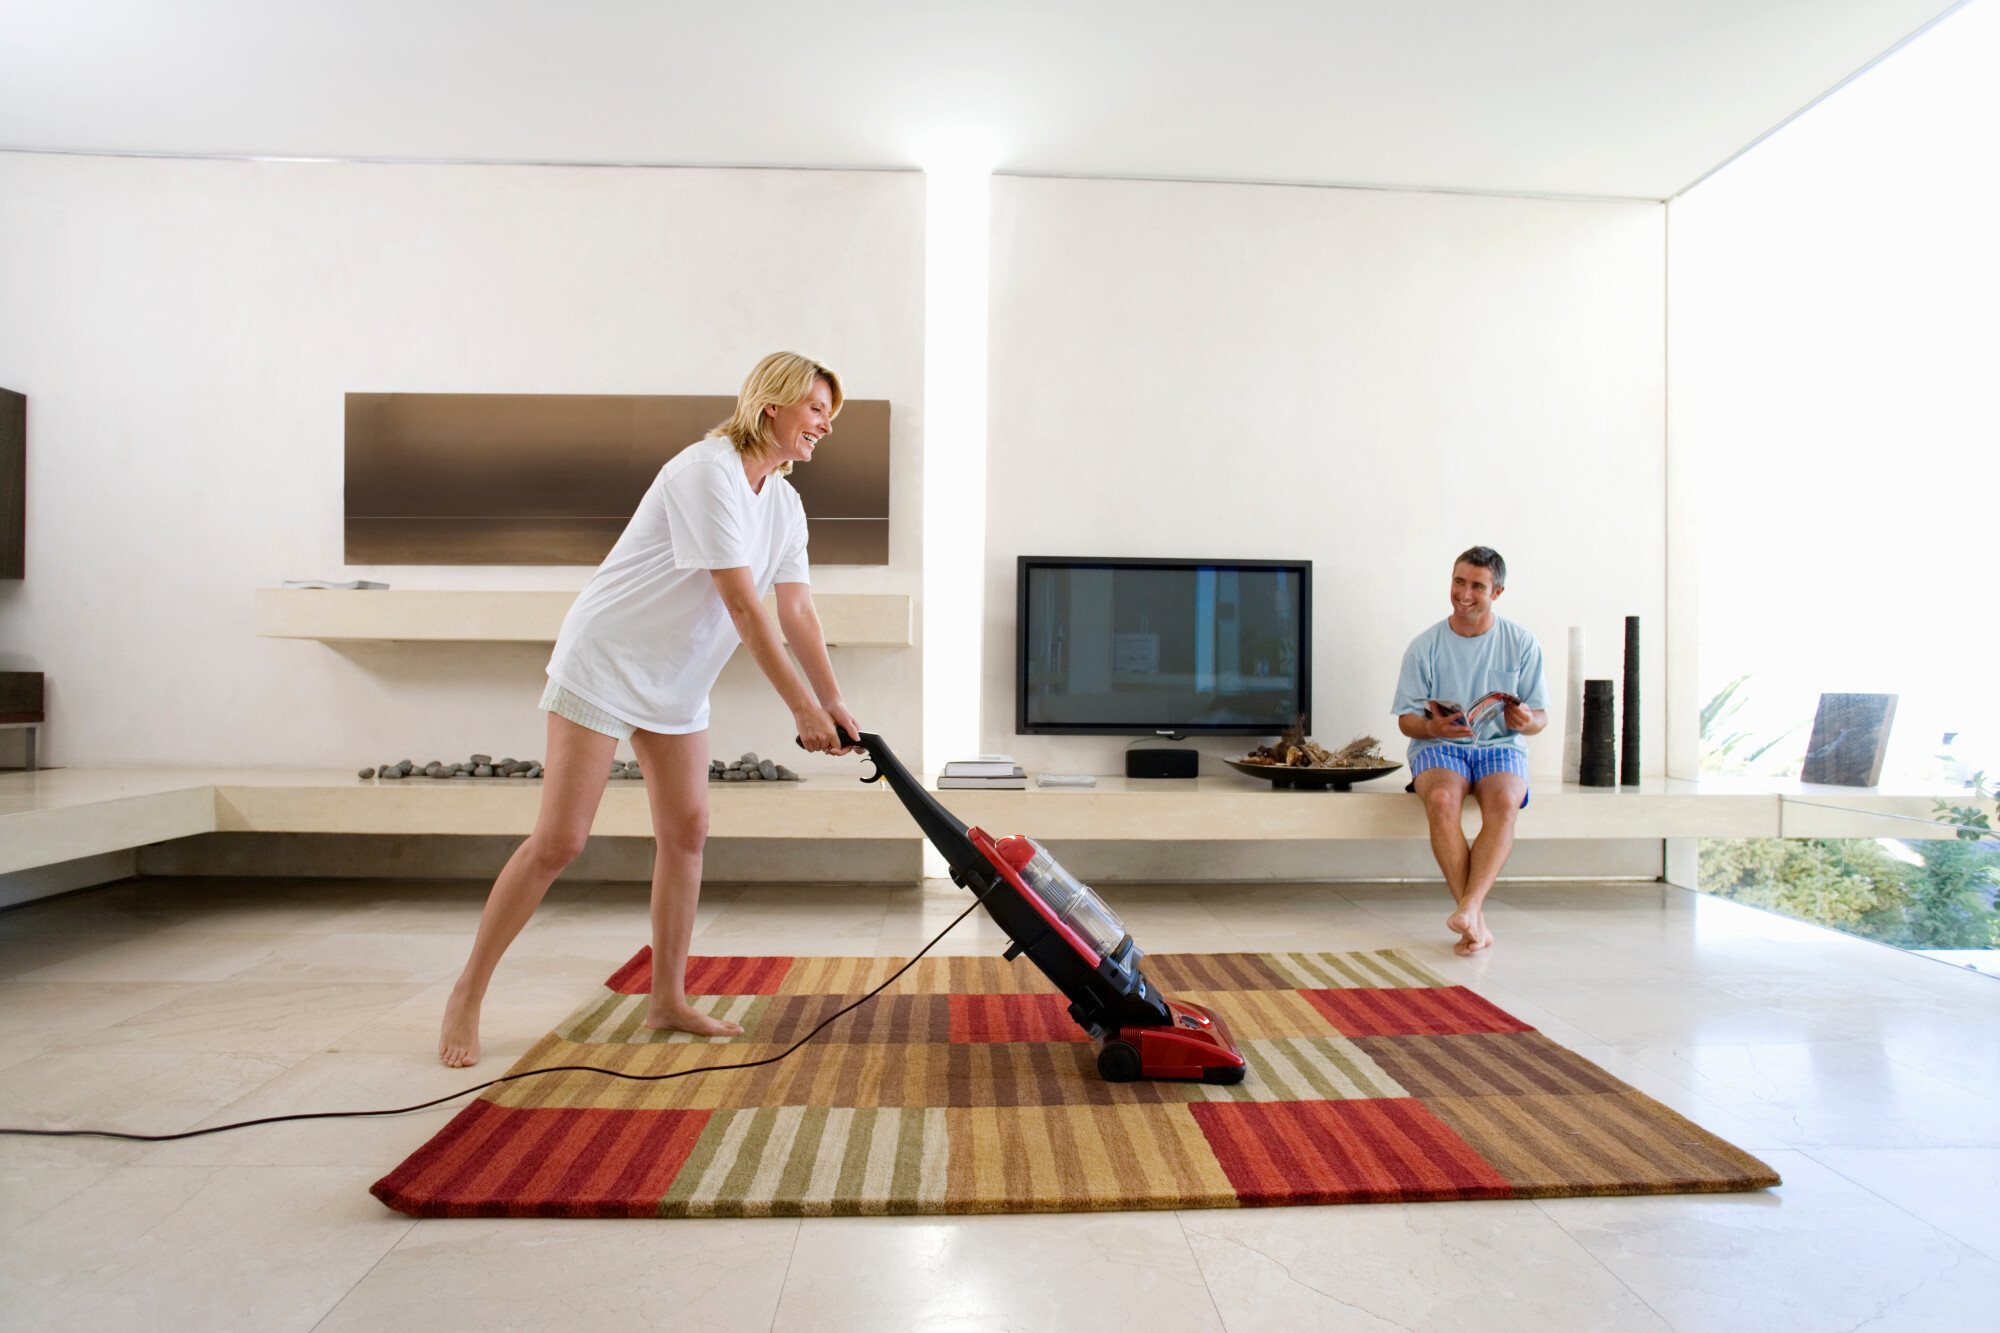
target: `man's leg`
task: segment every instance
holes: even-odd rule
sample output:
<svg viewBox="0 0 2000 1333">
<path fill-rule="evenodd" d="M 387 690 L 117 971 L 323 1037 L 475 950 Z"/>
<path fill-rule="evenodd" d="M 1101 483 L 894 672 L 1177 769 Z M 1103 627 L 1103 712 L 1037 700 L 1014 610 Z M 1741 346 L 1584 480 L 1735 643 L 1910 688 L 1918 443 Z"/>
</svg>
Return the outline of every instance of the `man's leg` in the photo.
<svg viewBox="0 0 2000 1333">
<path fill-rule="evenodd" d="M 1432 849 L 1448 888 L 1457 904 L 1464 899 L 1470 870 L 1470 852 L 1462 827 L 1462 804 L 1471 786 L 1467 778 L 1448 767 L 1425 769 L 1414 777 L 1414 786 L 1425 807 Z"/>
<path fill-rule="evenodd" d="M 1482 827 L 1472 846 L 1465 894 L 1460 900 L 1460 916 L 1465 918 L 1463 925 L 1456 916 L 1450 924 L 1467 936 L 1455 949 L 1465 955 L 1489 947 L 1493 939 L 1483 919 L 1483 903 L 1512 851 L 1516 819 L 1528 786 L 1525 777 L 1510 771 L 1499 771 L 1482 776 L 1471 790 L 1481 810 Z"/>
</svg>

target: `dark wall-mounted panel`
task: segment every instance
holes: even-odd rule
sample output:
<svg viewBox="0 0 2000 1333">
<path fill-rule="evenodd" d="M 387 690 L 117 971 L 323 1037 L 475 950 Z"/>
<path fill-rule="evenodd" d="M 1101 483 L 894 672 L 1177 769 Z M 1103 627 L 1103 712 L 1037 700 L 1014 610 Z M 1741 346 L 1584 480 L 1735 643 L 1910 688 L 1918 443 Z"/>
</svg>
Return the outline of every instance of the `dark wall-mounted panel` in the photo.
<svg viewBox="0 0 2000 1333">
<path fill-rule="evenodd" d="M 45 720 L 45 687 L 44 672 L 6 671 L 0 673 L 0 723 L 40 723 Z"/>
<path fill-rule="evenodd" d="M 0 579 L 23 579 L 25 574 L 26 398 L 21 394 L 0 388 Z"/>
<path fill-rule="evenodd" d="M 382 394 L 346 394 L 345 561 L 350 564 L 598 564 L 606 555 L 661 466 L 730 413 L 736 399 L 720 396 Z M 889 401 L 849 399 L 812 461 L 790 474 L 808 513 L 812 561 L 821 564 L 886 564 L 888 560 Z"/>
</svg>

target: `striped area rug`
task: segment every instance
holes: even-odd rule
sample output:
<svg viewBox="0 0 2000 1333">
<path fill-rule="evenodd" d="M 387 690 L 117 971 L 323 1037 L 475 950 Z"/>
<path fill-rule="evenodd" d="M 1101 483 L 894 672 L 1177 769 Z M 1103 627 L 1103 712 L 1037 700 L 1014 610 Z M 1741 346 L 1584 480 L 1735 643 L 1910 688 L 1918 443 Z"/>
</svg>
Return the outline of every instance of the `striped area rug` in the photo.
<svg viewBox="0 0 2000 1333">
<path fill-rule="evenodd" d="M 740 1216 L 1063 1211 L 1735 1191 L 1778 1185 L 1771 1168 L 1646 1097 L 1464 988 L 1449 985 L 1399 949 L 1360 953 L 1151 955 L 1145 967 L 1160 989 L 1223 1013 L 1251 1065 L 1243 1084 L 1105 1083 L 1095 1074 L 1095 1048 L 1033 965 L 994 958 L 926 958 L 881 996 L 782 1063 L 649 1084 L 568 1072 L 493 1088 L 372 1189 L 387 1206 L 417 1216 Z M 687 987 L 701 1009 L 742 1023 L 744 1037 L 711 1040 L 642 1027 L 651 955 L 644 949 L 514 1067 L 590 1064 L 645 1074 L 771 1056 L 903 964 L 895 958 L 693 958 Z"/>
</svg>

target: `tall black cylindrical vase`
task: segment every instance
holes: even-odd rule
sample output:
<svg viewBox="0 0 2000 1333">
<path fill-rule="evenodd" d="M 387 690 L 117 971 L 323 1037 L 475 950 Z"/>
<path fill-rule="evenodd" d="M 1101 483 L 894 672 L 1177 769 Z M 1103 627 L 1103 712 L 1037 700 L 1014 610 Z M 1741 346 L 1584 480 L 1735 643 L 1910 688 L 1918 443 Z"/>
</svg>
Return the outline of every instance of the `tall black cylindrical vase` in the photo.
<svg viewBox="0 0 2000 1333">
<path fill-rule="evenodd" d="M 1616 785 L 1614 714 L 1614 683 L 1609 680 L 1587 680 L 1584 685 L 1583 718 L 1579 772 L 1579 783 L 1584 786 L 1609 787 Z"/>
<path fill-rule="evenodd" d="M 1638 616 L 1627 616 L 1625 622 L 1622 710 L 1622 733 L 1619 768 L 1621 785 L 1638 786 L 1641 780 L 1640 703 L 1640 621 Z"/>
</svg>

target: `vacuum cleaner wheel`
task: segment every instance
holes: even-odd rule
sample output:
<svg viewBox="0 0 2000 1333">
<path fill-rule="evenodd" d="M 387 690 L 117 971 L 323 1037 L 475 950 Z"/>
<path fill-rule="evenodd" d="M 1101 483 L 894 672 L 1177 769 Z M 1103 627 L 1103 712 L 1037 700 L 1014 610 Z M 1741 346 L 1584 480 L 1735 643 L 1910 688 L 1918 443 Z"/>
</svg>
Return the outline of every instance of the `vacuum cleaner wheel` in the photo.
<svg viewBox="0 0 2000 1333">
<path fill-rule="evenodd" d="M 1138 1050 L 1131 1044 L 1121 1040 L 1114 1039 L 1105 1042 L 1101 1048 L 1097 1060 L 1097 1067 L 1100 1074 L 1106 1081 L 1117 1083 L 1134 1081 L 1140 1077 L 1142 1065 Z"/>
</svg>

